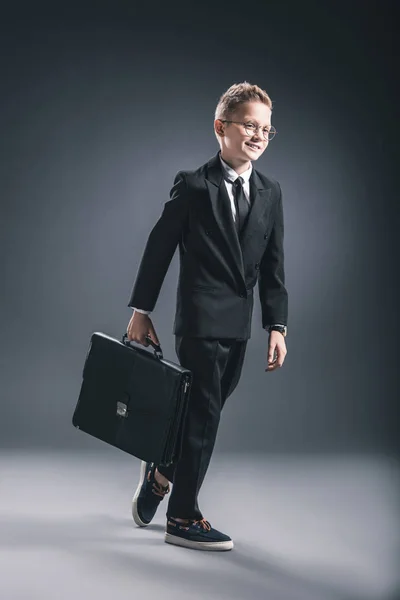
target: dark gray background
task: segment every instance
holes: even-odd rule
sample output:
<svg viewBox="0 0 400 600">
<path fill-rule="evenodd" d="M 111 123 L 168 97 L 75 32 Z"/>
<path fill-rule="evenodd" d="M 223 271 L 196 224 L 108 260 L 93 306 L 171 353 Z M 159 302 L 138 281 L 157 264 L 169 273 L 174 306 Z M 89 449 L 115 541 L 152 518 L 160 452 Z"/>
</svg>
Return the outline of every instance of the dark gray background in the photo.
<svg viewBox="0 0 400 600">
<path fill-rule="evenodd" d="M 225 451 L 298 452 L 396 452 L 398 448 L 396 348 L 398 267 L 394 252 L 399 223 L 397 187 L 392 172 L 395 156 L 397 108 L 394 93 L 394 2 L 335 2 L 202 4 L 70 4 L 63 8 L 18 6 L 1 17 L 1 247 L 3 292 L 1 296 L 1 395 L 0 444 L 4 447 L 98 447 L 96 441 L 73 429 L 71 419 L 81 385 L 81 373 L 91 333 L 99 330 L 118 338 L 124 333 L 132 311 L 127 304 L 147 236 L 162 210 L 177 170 L 198 168 L 219 150 L 212 128 L 217 99 L 233 83 L 245 80 L 265 88 L 274 102 L 273 123 L 279 132 L 255 167 L 280 181 L 284 193 L 286 270 L 289 305 L 288 355 L 283 370 L 266 375 L 267 335 L 262 329 L 257 293 L 252 331 L 240 384 L 224 410 L 217 444 Z M 152 317 L 166 357 L 176 361 L 172 331 L 178 266 L 176 253 Z"/>
</svg>

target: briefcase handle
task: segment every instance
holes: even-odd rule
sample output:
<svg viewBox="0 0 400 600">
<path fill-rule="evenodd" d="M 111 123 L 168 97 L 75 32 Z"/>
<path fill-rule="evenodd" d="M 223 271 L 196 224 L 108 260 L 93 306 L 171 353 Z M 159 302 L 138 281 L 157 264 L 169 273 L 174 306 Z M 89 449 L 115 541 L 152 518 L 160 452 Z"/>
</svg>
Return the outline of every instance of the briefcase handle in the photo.
<svg viewBox="0 0 400 600">
<path fill-rule="evenodd" d="M 161 360 L 163 359 L 163 353 L 160 345 L 155 344 L 151 338 L 149 337 L 151 336 L 146 335 L 146 339 L 149 343 L 154 349 L 154 353 L 157 358 Z M 126 333 L 122 336 L 122 341 L 125 345 L 129 346 L 133 345 L 131 343 L 132 341 L 128 339 L 128 337 Z"/>
</svg>

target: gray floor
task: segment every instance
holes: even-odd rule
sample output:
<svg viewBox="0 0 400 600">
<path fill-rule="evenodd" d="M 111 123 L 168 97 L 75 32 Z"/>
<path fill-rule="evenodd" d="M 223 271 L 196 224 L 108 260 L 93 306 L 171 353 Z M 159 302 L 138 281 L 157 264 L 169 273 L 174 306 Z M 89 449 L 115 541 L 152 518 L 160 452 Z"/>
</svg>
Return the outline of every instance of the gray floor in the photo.
<svg viewBox="0 0 400 600">
<path fill-rule="evenodd" d="M 394 461 L 388 459 L 343 457 L 329 458 L 234 456 L 214 455 L 200 497 L 200 505 L 206 518 L 216 527 L 232 536 L 236 546 L 231 552 L 217 553 L 200 552 L 171 546 L 163 542 L 166 502 L 162 504 L 152 526 L 137 529 L 131 517 L 131 497 L 136 486 L 140 461 L 108 447 L 99 453 L 25 452 L 1 452 L 0 457 L 0 578 L 1 600 L 104 600 L 112 598 L 195 600 L 213 599 L 324 600 L 384 600 L 400 598 L 399 559 L 399 471 Z"/>
</svg>

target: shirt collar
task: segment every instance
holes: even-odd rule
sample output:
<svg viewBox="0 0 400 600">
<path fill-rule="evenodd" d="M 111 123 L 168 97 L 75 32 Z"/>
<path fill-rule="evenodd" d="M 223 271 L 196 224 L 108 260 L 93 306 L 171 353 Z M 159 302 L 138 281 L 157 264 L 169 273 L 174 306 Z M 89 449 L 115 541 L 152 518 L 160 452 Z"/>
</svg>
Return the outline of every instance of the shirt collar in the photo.
<svg viewBox="0 0 400 600">
<path fill-rule="evenodd" d="M 221 154 L 219 151 L 219 156 L 224 173 L 227 178 L 231 181 L 235 181 L 239 176 L 236 171 L 231 167 L 222 159 Z M 250 166 L 249 169 L 244 172 L 240 175 L 243 179 L 245 184 L 249 181 L 252 171 L 252 165 L 250 162 Z"/>
</svg>

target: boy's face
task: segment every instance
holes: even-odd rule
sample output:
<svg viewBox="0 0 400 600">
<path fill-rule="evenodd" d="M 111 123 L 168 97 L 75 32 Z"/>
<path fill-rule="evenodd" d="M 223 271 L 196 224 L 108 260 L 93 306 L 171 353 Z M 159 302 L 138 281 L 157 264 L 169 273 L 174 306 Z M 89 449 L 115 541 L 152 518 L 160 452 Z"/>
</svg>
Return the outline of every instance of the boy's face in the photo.
<svg viewBox="0 0 400 600">
<path fill-rule="evenodd" d="M 221 155 L 223 158 L 237 164 L 244 164 L 258 159 L 263 153 L 268 145 L 268 140 L 264 139 L 261 129 L 249 135 L 244 126 L 238 123 L 231 123 L 220 121 L 218 118 L 214 123 L 215 130 L 220 135 Z M 251 123 L 265 127 L 271 126 L 271 109 L 262 102 L 255 101 L 251 101 L 240 105 L 231 116 L 231 120 L 246 123 Z M 249 144 L 254 144 L 256 148 L 250 146 Z"/>
</svg>

